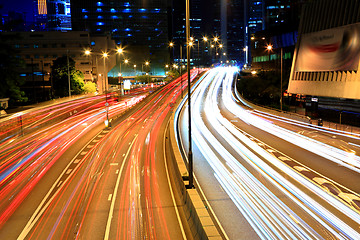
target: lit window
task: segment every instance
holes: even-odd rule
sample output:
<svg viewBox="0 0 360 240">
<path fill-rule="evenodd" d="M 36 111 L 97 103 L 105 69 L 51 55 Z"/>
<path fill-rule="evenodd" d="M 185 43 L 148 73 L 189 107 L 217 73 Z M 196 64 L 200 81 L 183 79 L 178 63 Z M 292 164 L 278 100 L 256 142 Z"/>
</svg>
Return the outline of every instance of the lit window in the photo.
<svg viewBox="0 0 360 240">
<path fill-rule="evenodd" d="M 104 18 L 100 15 L 96 18 L 100 19 Z"/>
<path fill-rule="evenodd" d="M 145 12 L 147 10 L 143 8 L 138 10 L 141 12 Z"/>
<path fill-rule="evenodd" d="M 97 2 L 97 6 L 103 6 L 103 3 L 101 2 Z"/>
<path fill-rule="evenodd" d="M 101 26 L 105 24 L 102 22 L 97 22 L 96 24 L 97 26 Z"/>
<path fill-rule="evenodd" d="M 127 8 L 122 11 L 125 13 L 130 13 L 131 11 L 131 9 Z"/>
<path fill-rule="evenodd" d="M 102 9 L 101 8 L 97 8 L 96 12 L 97 11 L 98 12 L 102 12 Z"/>
<path fill-rule="evenodd" d="M 116 11 L 113 7 L 112 9 L 111 7 L 110 12 L 115 13 Z"/>
</svg>

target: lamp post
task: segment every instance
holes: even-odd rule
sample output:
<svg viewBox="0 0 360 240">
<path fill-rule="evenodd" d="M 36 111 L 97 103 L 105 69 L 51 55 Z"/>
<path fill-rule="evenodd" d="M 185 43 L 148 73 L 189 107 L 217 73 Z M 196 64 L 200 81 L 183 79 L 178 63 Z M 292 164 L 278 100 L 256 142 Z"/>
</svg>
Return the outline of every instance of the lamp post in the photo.
<svg viewBox="0 0 360 240">
<path fill-rule="evenodd" d="M 67 50 L 67 68 L 68 82 L 68 87 L 69 97 L 71 97 L 71 92 L 70 77 L 69 62 L 69 50 Z"/>
<path fill-rule="evenodd" d="M 283 82 L 283 49 L 281 46 L 280 51 L 280 109 L 282 112 L 283 108 L 283 99 L 282 94 L 283 96 L 282 92 Z M 266 47 L 269 52 L 272 51 L 273 47 L 272 45 L 267 45 L 267 47 Z M 270 57 L 269 60 L 270 62 Z"/>
<path fill-rule="evenodd" d="M 101 74 L 98 75 L 103 77 L 103 81 L 102 86 L 103 84 L 102 91 L 105 92 L 106 92 L 108 88 L 108 86 L 106 78 L 107 74 L 106 69 L 106 58 L 110 56 L 109 55 L 107 52 L 102 52 L 101 55 L 99 52 L 96 54 L 100 54 L 103 58 L 104 60 L 104 72 L 105 73 Z M 91 55 L 92 51 L 88 50 L 85 50 L 85 55 Z"/>
<path fill-rule="evenodd" d="M 204 55 L 205 50 L 207 47 L 208 38 L 205 36 L 203 38 L 204 46 L 204 48 L 202 52 L 203 64 L 203 66 L 207 65 L 206 62 L 206 58 L 207 60 L 206 54 L 204 58 Z"/>
<path fill-rule="evenodd" d="M 189 131 L 188 135 L 189 139 L 188 162 L 189 178 L 189 183 L 188 188 L 192 188 L 194 187 L 193 182 L 193 160 L 192 151 L 191 122 L 191 91 L 190 70 L 190 0 L 186 0 L 186 30 L 187 50 L 187 68 L 188 88 L 188 115 L 189 125 L 188 127 Z"/>
<path fill-rule="evenodd" d="M 122 76 L 121 61 L 121 56 L 123 53 L 123 48 L 119 47 L 116 51 L 119 56 L 119 75 L 120 83 L 121 95 L 124 95 L 123 84 L 121 81 Z"/>
</svg>

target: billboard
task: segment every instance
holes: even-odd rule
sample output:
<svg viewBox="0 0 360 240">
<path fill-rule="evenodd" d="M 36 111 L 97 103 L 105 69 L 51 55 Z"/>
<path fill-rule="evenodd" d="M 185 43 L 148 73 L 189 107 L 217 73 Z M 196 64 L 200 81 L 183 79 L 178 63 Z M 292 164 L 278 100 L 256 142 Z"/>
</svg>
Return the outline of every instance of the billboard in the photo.
<svg viewBox="0 0 360 240">
<path fill-rule="evenodd" d="M 300 39 L 295 51 L 288 89 L 288 93 L 339 98 L 360 99 L 360 75 L 359 71 L 360 51 L 360 23 L 353 24 L 300 35 Z"/>
<path fill-rule="evenodd" d="M 349 25 L 317 32 L 305 34 L 302 35 L 299 49 L 295 65 L 295 71 L 303 71 L 307 72 L 316 71 L 357 71 L 358 69 L 360 52 L 360 24 L 352 24 L 354 25 Z"/>
<path fill-rule="evenodd" d="M 124 83 L 124 90 L 130 90 L 131 88 L 131 84 L 130 80 L 125 80 Z"/>
</svg>

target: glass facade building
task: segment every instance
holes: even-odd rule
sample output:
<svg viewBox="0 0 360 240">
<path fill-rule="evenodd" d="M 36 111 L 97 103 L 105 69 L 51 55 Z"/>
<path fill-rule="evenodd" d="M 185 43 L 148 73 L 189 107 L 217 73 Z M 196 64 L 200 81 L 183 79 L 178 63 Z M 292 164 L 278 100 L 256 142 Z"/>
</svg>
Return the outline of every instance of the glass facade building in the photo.
<svg viewBox="0 0 360 240">
<path fill-rule="evenodd" d="M 88 31 L 92 34 L 100 34 L 109 33 L 119 46 L 125 47 L 124 57 L 129 58 L 130 64 L 132 65 L 136 64 L 140 69 L 143 62 L 150 61 L 150 70 L 149 71 L 151 75 L 164 75 L 164 65 L 169 61 L 169 55 L 168 44 L 169 40 L 168 31 L 168 5 L 166 0 L 153 0 L 145 1 L 137 0 L 133 1 L 125 0 L 116 1 L 110 0 L 77 0 L 71 2 L 72 12 L 72 22 L 74 30 L 83 30 Z M 110 74 L 117 75 L 120 71 L 119 67 L 115 67 Z M 118 61 L 124 61 L 119 56 Z"/>
</svg>

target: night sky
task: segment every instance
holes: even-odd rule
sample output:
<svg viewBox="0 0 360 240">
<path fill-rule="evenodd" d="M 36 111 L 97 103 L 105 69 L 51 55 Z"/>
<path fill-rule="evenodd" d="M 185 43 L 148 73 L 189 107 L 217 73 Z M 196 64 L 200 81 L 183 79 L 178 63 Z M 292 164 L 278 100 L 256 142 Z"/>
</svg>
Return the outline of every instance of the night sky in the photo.
<svg viewBox="0 0 360 240">
<path fill-rule="evenodd" d="M 26 16 L 27 20 L 34 18 L 33 17 L 33 8 L 32 6 L 33 0 L 0 0 L 0 6 L 2 6 L 2 8 L 0 8 L 0 13 L 2 14 L 6 14 L 10 11 L 14 11 L 19 12 L 21 13 L 26 12 Z"/>
</svg>

